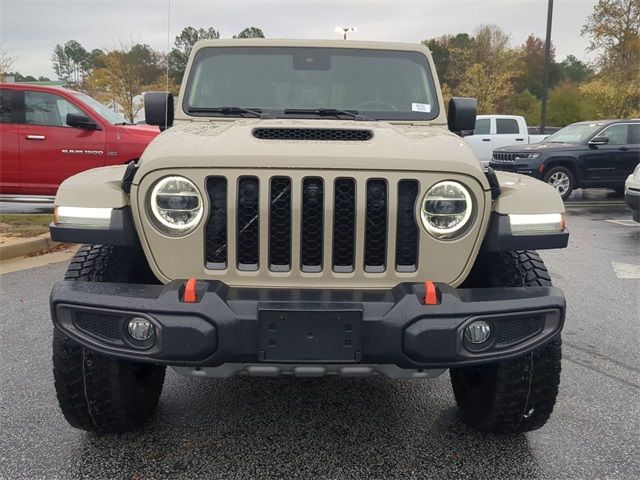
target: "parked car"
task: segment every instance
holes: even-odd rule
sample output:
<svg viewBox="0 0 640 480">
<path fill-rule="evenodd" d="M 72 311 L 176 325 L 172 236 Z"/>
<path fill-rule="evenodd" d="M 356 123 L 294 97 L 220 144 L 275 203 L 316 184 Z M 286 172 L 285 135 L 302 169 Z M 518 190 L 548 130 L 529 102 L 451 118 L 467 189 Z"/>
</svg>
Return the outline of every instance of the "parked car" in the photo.
<svg viewBox="0 0 640 480">
<path fill-rule="evenodd" d="M 148 144 L 159 132 L 158 127 L 130 125 L 125 119 L 86 94 L 58 87 L 45 87 L 19 84 L 1 83 L 0 88 L 0 137 L 0 194 L 37 195 L 54 195 L 58 187 L 66 178 L 91 168 L 126 163 L 139 158 Z"/>
<path fill-rule="evenodd" d="M 633 212 L 633 218 L 636 222 L 640 222 L 640 163 L 631 175 L 629 175 L 625 183 L 625 201 L 631 208 Z"/>
<path fill-rule="evenodd" d="M 496 170 L 510 171 L 530 175 L 554 186 L 563 199 L 566 199 L 574 188 L 612 188 L 622 193 L 625 180 L 638 164 L 640 160 L 640 120 L 612 120 L 588 121 L 571 124 L 550 136 L 542 143 L 536 145 L 503 147 L 495 150 L 490 166 Z"/>
<path fill-rule="evenodd" d="M 523 116 L 503 115 L 478 115 L 476 121 L 475 127 L 473 135 L 468 135 L 464 137 L 465 142 L 472 148 L 476 155 L 484 164 L 490 161 L 493 150 L 499 147 L 517 144 L 531 144 L 540 142 L 546 138 L 549 134 L 530 134 L 525 120 Z"/>
</svg>

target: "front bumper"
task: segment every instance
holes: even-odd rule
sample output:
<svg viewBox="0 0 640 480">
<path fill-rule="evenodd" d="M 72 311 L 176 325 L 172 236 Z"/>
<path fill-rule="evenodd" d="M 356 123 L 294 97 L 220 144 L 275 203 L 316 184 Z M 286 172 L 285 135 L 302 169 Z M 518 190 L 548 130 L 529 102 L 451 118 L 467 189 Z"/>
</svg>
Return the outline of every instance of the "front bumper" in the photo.
<svg viewBox="0 0 640 480">
<path fill-rule="evenodd" d="M 632 189 L 627 188 L 625 195 L 625 199 L 626 203 L 630 206 L 633 212 L 633 218 L 636 222 L 640 222 L 640 190 Z"/>
<path fill-rule="evenodd" d="M 530 176 L 539 179 L 540 179 L 544 176 L 539 172 L 540 163 L 530 164 L 526 164 L 514 162 L 497 162 L 492 160 L 488 163 L 490 167 L 497 171 L 503 171 L 521 174 Z"/>
<path fill-rule="evenodd" d="M 51 295 L 51 311 L 55 326 L 87 348 L 122 358 L 177 366 L 212 367 L 227 364 L 388 364 L 408 369 L 425 368 L 443 368 L 509 359 L 526 353 L 548 341 L 562 329 L 565 313 L 565 300 L 561 290 L 551 287 L 454 289 L 445 284 L 437 284 L 437 304 L 425 305 L 425 285 L 404 283 L 387 290 L 295 290 L 232 288 L 219 281 L 197 282 L 197 302 L 184 303 L 185 283 L 178 280 L 166 285 L 139 285 L 62 281 L 55 285 Z M 155 336 L 147 342 L 136 342 L 127 333 L 126 322 L 133 317 L 148 318 L 155 326 Z M 478 319 L 485 320 L 492 328 L 491 338 L 480 347 L 470 344 L 464 335 L 465 326 Z"/>
</svg>

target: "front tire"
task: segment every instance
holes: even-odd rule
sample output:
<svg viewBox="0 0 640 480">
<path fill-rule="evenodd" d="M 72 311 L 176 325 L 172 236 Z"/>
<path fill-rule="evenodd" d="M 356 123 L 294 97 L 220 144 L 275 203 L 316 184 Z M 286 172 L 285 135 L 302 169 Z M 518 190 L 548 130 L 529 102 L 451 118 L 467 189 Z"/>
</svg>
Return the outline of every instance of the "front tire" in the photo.
<svg viewBox="0 0 640 480">
<path fill-rule="evenodd" d="M 463 421 L 470 427 L 483 432 L 500 433 L 519 433 L 534 430 L 543 426 L 551 415 L 557 398 L 561 367 L 561 338 L 558 334 L 554 339 L 530 353 L 516 359 L 469 367 L 451 368 L 450 375 L 455 398 Z M 478 258 L 467 286 L 480 287 L 506 287 L 551 286 L 551 281 L 548 272 L 541 258 L 534 251 L 517 251 L 483 255 Z"/>
<path fill-rule="evenodd" d="M 548 170 L 544 177 L 544 181 L 555 188 L 563 200 L 567 199 L 575 187 L 575 180 L 573 172 L 567 168 L 562 166 L 557 166 Z"/>
<path fill-rule="evenodd" d="M 98 433 L 119 433 L 139 429 L 155 412 L 163 386 L 165 371 L 164 366 L 128 361 L 106 356 L 83 347 L 56 328 L 53 337 L 53 371 L 57 396 L 62 413 L 70 425 L 77 428 Z M 153 277 L 140 250 L 122 247 L 93 245 L 84 245 L 77 253 L 70 264 L 64 279 L 79 281 L 134 283 L 152 281 Z"/>
</svg>

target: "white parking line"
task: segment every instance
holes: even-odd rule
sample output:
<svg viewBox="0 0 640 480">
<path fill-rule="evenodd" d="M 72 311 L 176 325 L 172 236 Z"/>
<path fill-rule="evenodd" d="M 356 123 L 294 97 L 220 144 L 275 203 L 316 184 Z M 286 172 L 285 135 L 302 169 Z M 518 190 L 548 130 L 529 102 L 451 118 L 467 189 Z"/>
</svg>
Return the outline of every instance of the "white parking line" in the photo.
<svg viewBox="0 0 640 480">
<path fill-rule="evenodd" d="M 623 226 L 630 227 L 636 227 L 640 226 L 640 224 L 632 220 L 604 220 L 607 222 Z"/>
<path fill-rule="evenodd" d="M 629 264 L 625 263 L 617 262 L 611 262 L 611 264 L 617 277 L 620 279 L 640 279 L 640 265 Z"/>
<path fill-rule="evenodd" d="M 588 201 L 586 202 L 565 202 L 565 207 L 568 208 L 594 207 L 599 207 L 620 206 L 625 205 L 625 201 Z"/>
</svg>

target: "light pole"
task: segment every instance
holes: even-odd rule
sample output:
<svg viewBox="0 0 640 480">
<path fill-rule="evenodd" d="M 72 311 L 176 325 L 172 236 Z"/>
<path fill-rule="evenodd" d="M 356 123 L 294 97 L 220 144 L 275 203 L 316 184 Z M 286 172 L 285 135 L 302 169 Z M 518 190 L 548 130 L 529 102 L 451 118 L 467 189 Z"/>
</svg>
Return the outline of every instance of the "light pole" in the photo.
<svg viewBox="0 0 640 480">
<path fill-rule="evenodd" d="M 355 32 L 357 31 L 357 27 L 335 27 L 334 31 L 339 33 L 343 33 L 343 39 L 347 41 L 347 33 L 350 32 Z"/>
<path fill-rule="evenodd" d="M 548 81 L 550 57 L 551 41 L 552 18 L 553 10 L 553 0 L 548 0 L 547 22 L 546 33 L 544 56 L 543 85 L 543 89 L 541 103 L 541 116 L 540 121 L 539 134 L 544 134 L 544 130 L 546 125 Z"/>
</svg>

